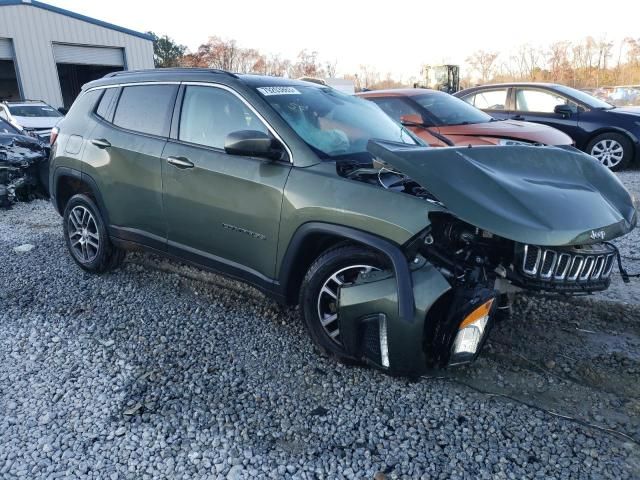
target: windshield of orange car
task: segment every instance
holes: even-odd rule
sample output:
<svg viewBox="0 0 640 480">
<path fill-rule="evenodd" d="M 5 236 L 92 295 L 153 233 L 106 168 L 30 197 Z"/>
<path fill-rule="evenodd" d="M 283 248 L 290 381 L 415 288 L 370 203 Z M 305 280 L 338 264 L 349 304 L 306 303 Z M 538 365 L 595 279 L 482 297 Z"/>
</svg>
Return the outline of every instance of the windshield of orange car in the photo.
<svg viewBox="0 0 640 480">
<path fill-rule="evenodd" d="M 262 96 L 306 143 L 323 158 L 329 159 L 366 152 L 369 139 L 378 139 L 399 142 L 412 145 L 418 144 L 414 137 L 403 127 L 389 118 L 381 109 L 372 103 L 356 97 L 344 94 L 334 89 L 327 87 L 297 85 L 293 86 L 266 86 L 255 88 Z"/>
<path fill-rule="evenodd" d="M 491 116 L 474 107 L 462 100 L 445 93 L 435 92 L 434 93 L 414 96 L 410 97 L 423 108 L 431 119 L 435 126 L 447 126 L 486 123 L 494 120 Z"/>
</svg>

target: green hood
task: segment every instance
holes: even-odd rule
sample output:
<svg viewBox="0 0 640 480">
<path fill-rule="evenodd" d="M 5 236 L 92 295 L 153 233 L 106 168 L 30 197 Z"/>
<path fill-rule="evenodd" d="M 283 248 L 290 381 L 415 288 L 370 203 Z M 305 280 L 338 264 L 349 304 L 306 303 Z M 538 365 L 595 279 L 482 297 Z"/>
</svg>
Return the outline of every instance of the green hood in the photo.
<svg viewBox="0 0 640 480">
<path fill-rule="evenodd" d="M 572 148 L 525 146 L 494 146 L 447 148 L 414 147 L 382 141 L 369 141 L 368 151 L 383 162 L 408 176 L 425 188 L 446 206 L 448 210 L 462 220 L 500 236 L 522 243 L 557 246 L 594 243 L 620 236 L 632 230 L 638 218 L 631 196 L 616 176 L 593 158 Z"/>
</svg>

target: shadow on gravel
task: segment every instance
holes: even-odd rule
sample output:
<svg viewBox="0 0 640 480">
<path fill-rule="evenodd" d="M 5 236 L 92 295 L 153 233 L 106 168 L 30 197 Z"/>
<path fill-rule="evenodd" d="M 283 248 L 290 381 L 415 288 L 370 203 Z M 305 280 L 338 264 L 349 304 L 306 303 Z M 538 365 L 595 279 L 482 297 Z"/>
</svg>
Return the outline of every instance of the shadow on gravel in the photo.
<svg viewBox="0 0 640 480">
<path fill-rule="evenodd" d="M 496 325 L 482 355 L 475 364 L 448 372 L 453 378 L 485 392 L 503 394 L 548 411 L 619 432 L 640 443 L 640 306 L 580 299 L 566 299 L 522 296 L 517 300 L 512 317 Z"/>
</svg>

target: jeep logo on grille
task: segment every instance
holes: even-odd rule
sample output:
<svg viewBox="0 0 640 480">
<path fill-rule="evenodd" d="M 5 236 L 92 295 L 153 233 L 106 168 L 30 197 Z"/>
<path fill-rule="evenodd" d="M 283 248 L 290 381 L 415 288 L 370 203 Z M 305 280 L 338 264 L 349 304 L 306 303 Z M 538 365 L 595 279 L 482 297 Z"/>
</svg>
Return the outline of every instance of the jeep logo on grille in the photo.
<svg viewBox="0 0 640 480">
<path fill-rule="evenodd" d="M 605 238 L 605 232 L 604 230 L 600 230 L 596 231 L 597 230 L 592 230 L 590 236 L 591 239 L 596 240 L 604 240 Z"/>
</svg>

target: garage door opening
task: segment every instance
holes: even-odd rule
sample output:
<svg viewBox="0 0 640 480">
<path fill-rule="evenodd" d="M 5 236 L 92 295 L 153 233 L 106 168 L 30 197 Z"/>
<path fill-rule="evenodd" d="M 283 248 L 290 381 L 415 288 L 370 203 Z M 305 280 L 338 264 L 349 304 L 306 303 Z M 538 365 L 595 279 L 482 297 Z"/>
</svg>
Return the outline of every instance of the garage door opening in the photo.
<svg viewBox="0 0 640 480">
<path fill-rule="evenodd" d="M 122 66 L 94 65 L 80 64 L 58 63 L 57 67 L 59 79 L 63 100 L 64 107 L 69 108 L 80 92 L 82 85 L 90 81 L 100 78 L 109 73 L 123 70 Z"/>
<path fill-rule="evenodd" d="M 20 100 L 20 93 L 17 78 L 15 67 L 13 60 L 0 60 L 0 100 Z"/>
</svg>

